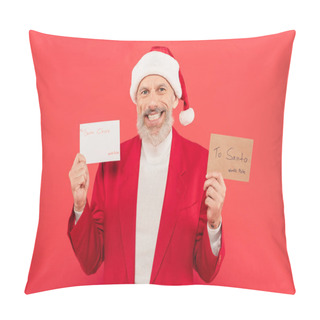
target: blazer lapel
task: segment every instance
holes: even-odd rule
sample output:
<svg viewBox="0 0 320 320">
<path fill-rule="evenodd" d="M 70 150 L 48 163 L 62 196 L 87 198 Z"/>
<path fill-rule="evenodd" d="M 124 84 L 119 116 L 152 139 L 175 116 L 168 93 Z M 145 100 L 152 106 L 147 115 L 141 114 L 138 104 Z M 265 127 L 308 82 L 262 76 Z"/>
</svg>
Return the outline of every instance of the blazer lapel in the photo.
<svg viewBox="0 0 320 320">
<path fill-rule="evenodd" d="M 122 169 L 122 173 L 119 197 L 119 212 L 121 228 L 121 237 L 124 250 L 127 274 L 129 283 L 134 283 L 135 265 L 135 243 L 136 221 L 136 215 L 137 197 L 138 185 L 139 171 L 141 148 L 141 141 L 138 135 L 136 136 L 133 141 L 132 145 L 126 149 L 124 163 Z"/>
<path fill-rule="evenodd" d="M 177 219 L 178 218 L 186 185 L 184 181 L 184 175 L 186 171 L 185 164 L 183 160 L 182 140 L 174 128 L 172 128 L 173 132 L 171 149 L 165 194 L 160 223 L 152 271 L 150 281 L 150 283 L 154 283 L 156 277 L 159 271 L 160 266 L 173 233 Z"/>
</svg>

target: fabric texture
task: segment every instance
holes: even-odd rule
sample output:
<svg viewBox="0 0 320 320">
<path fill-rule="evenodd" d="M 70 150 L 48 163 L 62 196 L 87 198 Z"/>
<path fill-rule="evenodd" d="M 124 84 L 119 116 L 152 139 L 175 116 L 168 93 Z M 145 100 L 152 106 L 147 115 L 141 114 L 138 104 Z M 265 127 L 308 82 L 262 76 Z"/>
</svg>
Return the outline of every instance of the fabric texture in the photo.
<svg viewBox="0 0 320 320">
<path fill-rule="evenodd" d="M 83 123 L 120 119 L 120 132 L 121 142 L 132 141 L 121 146 L 126 146 L 138 144 L 136 127 L 136 109 L 130 97 L 130 83 L 132 69 L 143 55 L 153 46 L 167 46 L 181 66 L 188 89 L 188 98 L 191 106 L 196 105 L 197 114 L 191 125 L 184 127 L 177 121 L 182 104 L 173 110 L 174 126 L 181 136 L 208 149 L 211 133 L 254 139 L 249 183 L 225 179 L 227 191 L 222 213 L 223 239 L 225 254 L 218 273 L 208 284 L 294 294 L 295 290 L 287 251 L 281 173 L 283 119 L 288 76 L 295 30 L 261 37 L 238 39 L 191 41 L 121 41 L 86 39 L 56 36 L 30 31 L 30 41 L 37 82 L 41 117 L 43 159 L 38 229 L 25 293 L 30 293 L 71 286 L 107 283 L 111 280 L 112 272 L 116 273 L 114 282 L 125 280 L 127 284 L 133 282 L 133 243 L 127 248 L 117 248 L 124 254 L 114 257 L 120 266 L 120 259 L 126 264 L 117 271 L 105 262 L 113 253 L 108 254 L 95 274 L 85 275 L 72 248 L 67 232 L 67 225 L 73 201 L 68 174 L 79 148 L 79 125 Z M 165 245 L 160 245 L 152 274 L 152 283 L 183 283 L 206 284 L 199 274 L 210 280 L 211 272 L 203 269 L 202 258 L 197 263 L 191 281 L 190 269 L 192 264 L 183 267 L 183 273 L 175 280 L 169 277 L 165 269 L 172 258 L 163 253 Z M 90 183 L 88 196 L 90 207 L 95 204 L 92 200 L 94 178 L 104 168 L 110 171 L 117 163 L 89 165 Z M 160 236 L 165 238 L 170 231 L 163 232 L 170 216 L 164 216 L 160 223 Z M 119 224 L 116 229 L 132 240 L 132 230 Z M 133 211 L 136 198 L 121 204 L 128 213 Z M 76 231 L 90 214 L 85 214 L 71 231 L 76 239 Z M 129 169 L 129 181 L 137 181 L 137 167 Z M 180 253 L 185 262 L 190 255 L 191 241 L 186 250 Z M 205 256 L 208 241 L 197 249 Z M 193 182 L 189 181 L 182 186 L 191 193 Z M 98 257 L 107 254 L 97 246 Z M 190 214 L 187 219 L 192 219 L 193 203 L 190 203 Z M 134 152 L 135 166 L 138 162 L 138 152 Z M 174 185 L 169 174 L 168 185 Z M 125 158 L 121 158 L 121 162 L 129 164 Z M 100 221 L 99 212 L 95 216 Z"/>
</svg>

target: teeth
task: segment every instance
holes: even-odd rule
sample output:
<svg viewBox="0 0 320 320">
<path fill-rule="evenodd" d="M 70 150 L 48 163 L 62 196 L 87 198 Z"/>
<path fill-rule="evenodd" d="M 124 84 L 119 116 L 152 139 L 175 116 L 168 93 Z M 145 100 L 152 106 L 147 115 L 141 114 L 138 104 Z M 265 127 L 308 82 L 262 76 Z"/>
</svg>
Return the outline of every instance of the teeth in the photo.
<svg viewBox="0 0 320 320">
<path fill-rule="evenodd" d="M 152 121 L 153 120 L 159 119 L 160 117 L 160 113 L 157 113 L 153 115 L 149 115 L 148 118 L 148 119 Z"/>
</svg>

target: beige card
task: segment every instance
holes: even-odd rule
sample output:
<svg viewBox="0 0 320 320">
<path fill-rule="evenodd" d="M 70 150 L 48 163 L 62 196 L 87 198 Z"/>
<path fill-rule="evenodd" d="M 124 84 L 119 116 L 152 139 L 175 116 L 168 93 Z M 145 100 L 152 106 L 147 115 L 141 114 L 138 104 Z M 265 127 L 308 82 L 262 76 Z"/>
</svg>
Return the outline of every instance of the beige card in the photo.
<svg viewBox="0 0 320 320">
<path fill-rule="evenodd" d="M 221 172 L 224 179 L 228 179 L 247 182 L 249 181 L 253 144 L 253 140 L 244 138 L 214 134 L 211 134 L 210 143 L 208 165 L 207 172 L 218 171 L 216 172 Z"/>
</svg>

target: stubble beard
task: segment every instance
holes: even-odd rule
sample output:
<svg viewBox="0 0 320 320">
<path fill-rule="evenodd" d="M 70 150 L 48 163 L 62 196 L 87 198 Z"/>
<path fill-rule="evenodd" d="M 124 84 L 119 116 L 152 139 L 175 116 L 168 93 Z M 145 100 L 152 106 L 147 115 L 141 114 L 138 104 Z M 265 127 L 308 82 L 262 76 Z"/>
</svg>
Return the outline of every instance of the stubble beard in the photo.
<svg viewBox="0 0 320 320">
<path fill-rule="evenodd" d="M 138 114 L 137 119 L 137 127 L 140 138 L 144 141 L 150 142 L 152 145 L 156 146 L 158 145 L 165 140 L 168 135 L 172 129 L 172 124 L 173 126 L 174 120 L 172 114 L 172 110 L 167 109 L 165 112 L 165 119 L 162 125 L 157 134 L 151 134 L 151 130 L 148 129 L 144 122 L 144 118 L 145 114 Z"/>
</svg>

